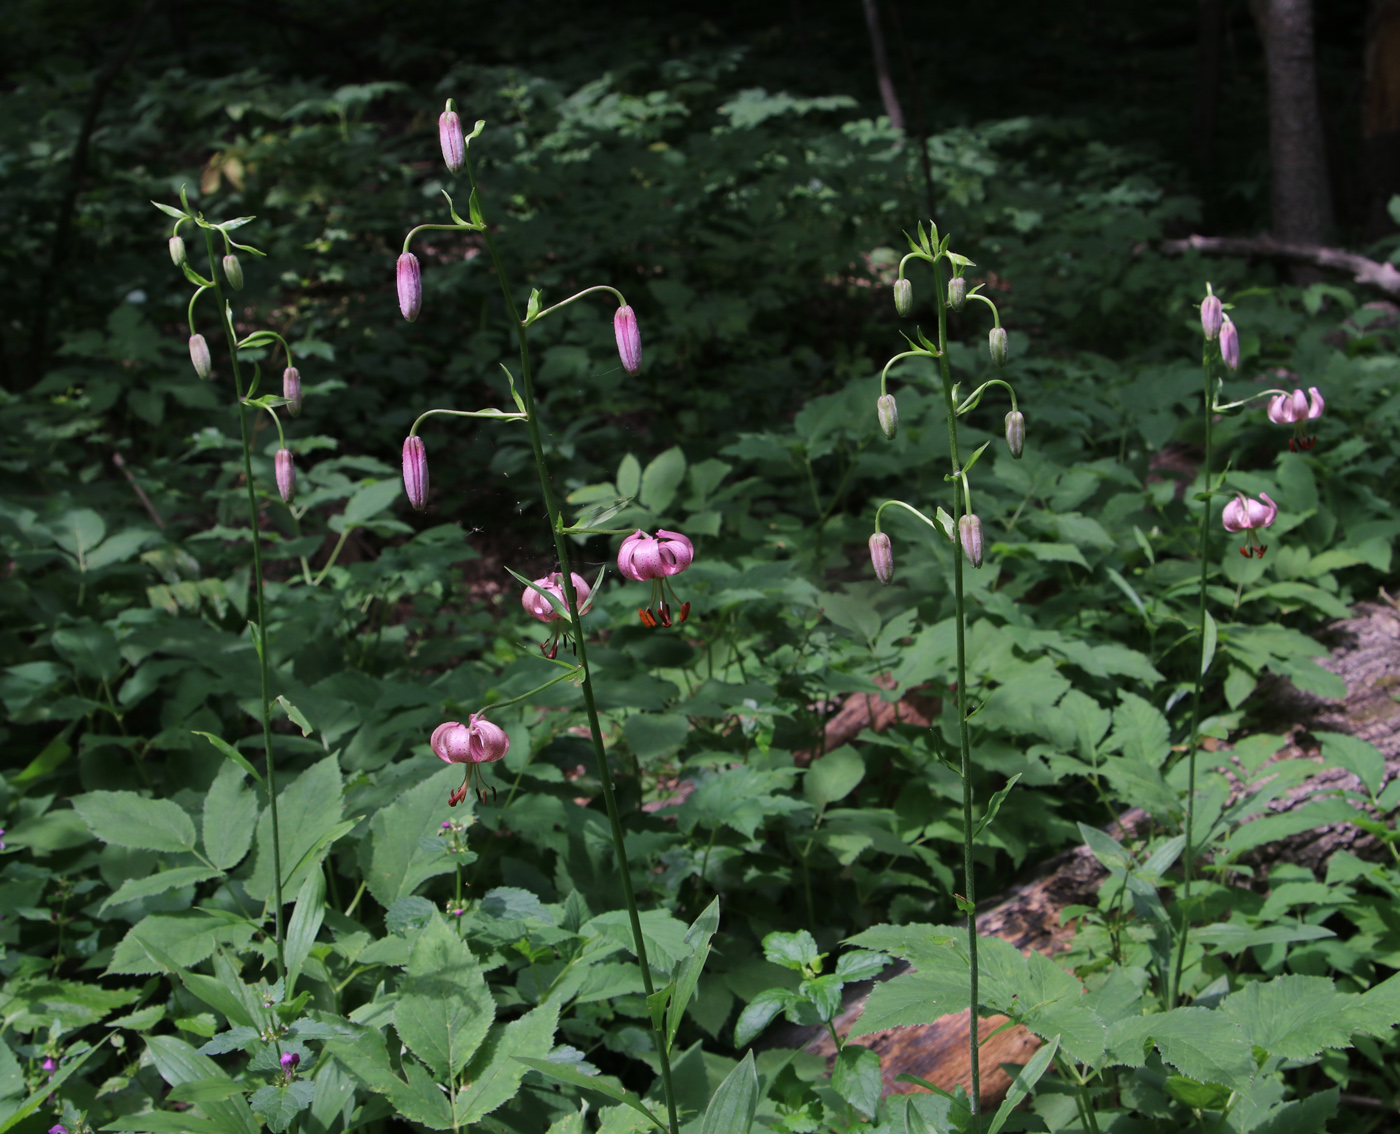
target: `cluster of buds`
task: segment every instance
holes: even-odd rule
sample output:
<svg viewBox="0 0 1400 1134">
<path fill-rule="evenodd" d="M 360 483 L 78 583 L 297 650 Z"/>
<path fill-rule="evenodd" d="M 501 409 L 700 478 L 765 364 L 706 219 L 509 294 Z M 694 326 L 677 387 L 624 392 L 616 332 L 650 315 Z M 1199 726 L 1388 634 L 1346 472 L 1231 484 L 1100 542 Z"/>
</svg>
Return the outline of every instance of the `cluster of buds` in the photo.
<svg viewBox="0 0 1400 1134">
<path fill-rule="evenodd" d="M 443 762 L 466 765 L 466 772 L 463 784 L 449 795 L 449 805 L 454 807 L 465 799 L 480 765 L 499 761 L 509 752 L 510 742 L 504 730 L 483 718 L 481 712 L 472 713 L 466 725 L 456 721 L 446 722 L 438 726 L 431 735 L 430 744 L 433 751 Z M 480 788 L 480 799 L 485 802 L 485 788 Z"/>
<path fill-rule="evenodd" d="M 567 600 L 564 592 L 561 572 L 554 572 L 534 581 L 534 586 L 541 589 L 526 588 L 522 595 L 522 607 L 533 617 L 545 624 L 558 623 L 568 616 L 560 612 L 541 591 L 556 599 L 567 612 Z M 571 571 L 570 577 L 578 606 L 578 616 L 586 615 L 591 605 L 591 587 L 583 577 Z M 550 637 L 540 643 L 541 652 L 551 660 L 557 656 L 558 644 L 563 627 L 556 627 Z"/>
<path fill-rule="evenodd" d="M 642 623 L 649 627 L 672 626 L 671 608 L 666 599 L 668 594 L 679 603 L 678 622 L 686 622 L 690 608 L 690 602 L 680 603 L 669 582 L 669 578 L 686 570 L 693 560 L 694 550 L 691 541 L 680 533 L 660 529 L 654 537 L 639 530 L 622 542 L 617 559 L 618 569 L 625 578 L 637 582 L 649 581 L 652 585 L 650 602 L 638 611 Z"/>
<path fill-rule="evenodd" d="M 1248 558 L 1256 555 L 1262 559 L 1268 547 L 1260 543 L 1255 530 L 1270 527 L 1277 516 L 1278 507 L 1266 493 L 1260 493 L 1260 501 L 1250 500 L 1240 494 L 1224 508 L 1222 518 L 1224 528 L 1230 533 L 1246 532 L 1246 544 L 1239 549 L 1241 554 Z"/>
<path fill-rule="evenodd" d="M 1293 424 L 1294 435 L 1289 441 L 1289 451 L 1312 450 L 1317 440 L 1312 436 L 1305 436 L 1307 429 L 1304 423 L 1321 417 L 1326 404 L 1316 387 L 1310 387 L 1306 397 L 1300 388 L 1288 393 L 1279 393 L 1270 400 L 1267 413 L 1270 421 L 1276 424 Z"/>
</svg>

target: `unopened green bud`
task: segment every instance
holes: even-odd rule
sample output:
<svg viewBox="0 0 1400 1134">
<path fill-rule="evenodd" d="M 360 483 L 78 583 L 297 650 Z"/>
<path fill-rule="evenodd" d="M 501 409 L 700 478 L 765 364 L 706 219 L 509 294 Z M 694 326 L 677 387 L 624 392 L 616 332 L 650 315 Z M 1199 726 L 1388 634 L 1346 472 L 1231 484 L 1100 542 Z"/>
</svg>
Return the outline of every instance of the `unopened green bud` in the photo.
<svg viewBox="0 0 1400 1134">
<path fill-rule="evenodd" d="M 888 439 L 894 440 L 898 430 L 899 419 L 896 401 L 893 395 L 885 394 L 879 397 L 877 401 L 877 413 L 881 429 Z"/>
<path fill-rule="evenodd" d="M 901 317 L 909 317 L 913 306 L 912 285 L 907 278 L 900 278 L 895 281 L 893 289 L 895 304 L 897 312 Z"/>
<path fill-rule="evenodd" d="M 961 311 L 965 305 L 967 292 L 966 279 L 960 275 L 951 279 L 948 286 L 948 306 L 955 311 Z"/>
<path fill-rule="evenodd" d="M 189 350 L 192 363 L 199 377 L 206 380 L 210 378 L 212 371 L 212 363 L 210 350 L 204 337 L 200 333 L 190 336 L 189 343 Z"/>
<path fill-rule="evenodd" d="M 231 288 L 236 291 L 242 290 L 244 283 L 243 272 L 238 258 L 233 254 L 228 254 L 223 259 L 222 263 L 225 276 Z"/>
<path fill-rule="evenodd" d="M 183 238 L 178 235 L 174 235 L 169 238 L 168 246 L 170 256 L 174 265 L 180 268 L 186 261 L 186 250 Z"/>
<path fill-rule="evenodd" d="M 989 333 L 989 347 L 992 360 L 999 367 L 1004 366 L 1007 358 L 1007 331 L 1001 327 L 994 327 Z"/>
<path fill-rule="evenodd" d="M 1025 436 L 1025 421 L 1024 416 L 1018 409 L 1007 413 L 1005 420 L 1005 432 L 1007 443 L 1013 458 L 1020 459 L 1023 453 Z"/>
<path fill-rule="evenodd" d="M 959 518 L 959 529 L 961 546 L 966 558 L 974 568 L 980 568 L 983 561 L 983 539 L 980 518 L 974 514 L 966 514 Z"/>
</svg>

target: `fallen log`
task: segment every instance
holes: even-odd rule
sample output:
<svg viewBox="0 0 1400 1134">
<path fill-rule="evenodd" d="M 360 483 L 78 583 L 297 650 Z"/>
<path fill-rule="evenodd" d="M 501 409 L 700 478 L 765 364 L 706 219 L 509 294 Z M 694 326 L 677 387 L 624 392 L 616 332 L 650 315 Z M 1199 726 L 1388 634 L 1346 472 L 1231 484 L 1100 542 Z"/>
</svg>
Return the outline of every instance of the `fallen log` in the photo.
<svg viewBox="0 0 1400 1134">
<path fill-rule="evenodd" d="M 1400 607 L 1386 595 L 1387 604 L 1361 603 L 1354 608 L 1353 617 L 1329 625 L 1319 636 L 1331 652 L 1320 664 L 1346 681 L 1347 697 L 1336 702 L 1300 692 L 1284 679 L 1269 679 L 1261 691 L 1277 721 L 1288 722 L 1285 744 L 1273 759 L 1310 758 L 1322 763 L 1313 731 L 1347 733 L 1373 744 L 1385 758 L 1387 783 L 1400 772 Z M 1048 860 L 1025 882 L 985 902 L 976 920 L 979 934 L 1000 937 L 1022 949 L 1052 955 L 1065 949 L 1073 928 L 1060 923 L 1060 911 L 1072 904 L 1092 904 L 1107 873 L 1085 846 L 1079 846 Z M 885 1095 L 923 1090 L 915 1084 L 895 1081 L 901 1073 L 910 1073 L 951 1091 L 957 1083 L 971 1090 L 968 1048 L 970 1013 L 962 1012 L 919 1027 L 899 1027 L 863 1035 L 857 1026 L 873 981 L 849 986 L 835 1031 L 879 1052 Z M 1335 851 L 1347 850 L 1363 858 L 1380 857 L 1380 841 L 1354 824 L 1334 823 L 1257 848 L 1250 859 L 1265 879 L 1270 862 L 1296 862 L 1320 874 Z M 1022 1028 L 1012 1028 L 990 1039 L 981 1050 L 983 1106 L 998 1104 L 1011 1083 L 1001 1064 L 1023 1065 L 1040 1043 Z M 1322 766 L 1317 773 L 1271 802 L 1267 814 L 1295 809 L 1320 794 L 1362 787 L 1353 772 Z M 861 702 L 828 726 L 827 749 L 848 741 L 867 724 L 878 729 L 897 714 L 875 714 L 861 694 L 846 703 Z M 773 1038 L 779 1046 L 798 1046 L 834 1061 L 835 1046 L 828 1031 L 790 1027 Z M 1119 840 L 1146 832 L 1150 819 L 1140 809 L 1131 809 L 1108 830 Z M 993 1032 L 1006 1018 L 997 1016 L 979 1020 L 979 1036 Z M 901 963 L 884 974 L 884 980 L 908 968 Z"/>
<path fill-rule="evenodd" d="M 1376 288 L 1393 297 L 1400 296 L 1400 271 L 1392 263 L 1375 261 L 1361 255 L 1321 245 L 1279 241 L 1267 236 L 1255 238 L 1215 237 L 1193 235 L 1184 239 L 1163 241 L 1158 247 L 1166 255 L 1179 255 L 1192 250 L 1209 255 L 1241 256 L 1308 264 L 1322 268 L 1348 273 L 1356 283 Z"/>
</svg>

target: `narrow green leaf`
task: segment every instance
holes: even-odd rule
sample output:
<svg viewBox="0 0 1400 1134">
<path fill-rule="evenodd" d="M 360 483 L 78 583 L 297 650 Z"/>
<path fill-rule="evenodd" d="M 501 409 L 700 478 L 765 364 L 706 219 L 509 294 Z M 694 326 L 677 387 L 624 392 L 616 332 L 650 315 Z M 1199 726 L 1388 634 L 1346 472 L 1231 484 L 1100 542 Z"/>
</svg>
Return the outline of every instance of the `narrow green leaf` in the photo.
<svg viewBox="0 0 1400 1134">
<path fill-rule="evenodd" d="M 710 950 L 710 942 L 719 925 L 719 901 L 716 897 L 692 924 L 685 937 L 686 943 L 694 945 L 694 952 L 679 964 L 674 978 L 675 990 L 668 1009 L 666 1024 L 666 1044 L 668 1052 L 673 1045 L 675 1036 L 684 1012 L 696 988 Z"/>
<path fill-rule="evenodd" d="M 262 777 L 245 757 L 234 748 L 221 739 L 209 733 L 197 730 L 192 730 L 192 735 L 200 736 L 206 739 L 222 754 L 254 778 L 259 785 L 265 787 Z"/>
<path fill-rule="evenodd" d="M 286 996 L 289 1000 L 294 995 L 296 983 L 302 968 L 314 945 L 325 916 L 325 876 L 323 871 L 318 870 L 308 873 L 299 893 L 293 914 L 287 927 L 284 949 L 286 964 Z"/>
<path fill-rule="evenodd" d="M 1212 615 L 1207 610 L 1204 615 L 1205 621 L 1205 629 L 1202 650 L 1200 674 L 1204 676 L 1209 669 L 1215 655 L 1218 638 L 1218 631 L 1216 623 Z"/>
<path fill-rule="evenodd" d="M 986 1134 L 999 1134 L 1012 1112 L 1029 1093 L 1050 1065 L 1059 1046 L 1060 1037 L 1056 1036 L 1051 1042 L 1041 1047 L 1016 1075 L 1006 1096 L 994 1116 Z"/>
<path fill-rule="evenodd" d="M 973 836 L 974 840 L 994 821 L 1003 803 L 1021 777 L 1022 773 L 1015 773 L 1004 786 L 994 794 L 989 802 L 985 813 L 976 825 Z"/>
<path fill-rule="evenodd" d="M 758 1081 L 753 1054 L 751 1050 L 723 1081 L 711 1099 L 700 1127 L 700 1134 L 748 1134 L 754 1118 L 758 1097 Z"/>
<path fill-rule="evenodd" d="M 613 1080 L 602 1077 L 590 1077 L 576 1070 L 572 1065 L 556 1063 L 546 1059 L 516 1056 L 518 1062 L 554 1080 L 582 1089 L 601 1094 L 615 1102 L 623 1104 L 643 1115 L 659 1130 L 665 1134 L 667 1127 L 637 1096 L 624 1089 Z"/>
</svg>

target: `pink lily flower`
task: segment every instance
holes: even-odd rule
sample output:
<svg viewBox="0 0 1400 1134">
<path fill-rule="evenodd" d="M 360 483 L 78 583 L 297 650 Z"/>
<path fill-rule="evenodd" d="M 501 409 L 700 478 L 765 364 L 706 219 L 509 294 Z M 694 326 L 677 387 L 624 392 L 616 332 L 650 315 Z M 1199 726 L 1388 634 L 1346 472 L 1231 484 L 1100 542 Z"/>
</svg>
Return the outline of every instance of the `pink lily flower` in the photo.
<svg viewBox="0 0 1400 1134">
<path fill-rule="evenodd" d="M 624 540 L 618 552 L 618 568 L 625 578 L 639 582 L 648 581 L 652 583 L 651 603 L 638 611 L 641 621 L 649 627 L 672 625 L 670 606 L 665 600 L 667 594 L 676 599 L 668 578 L 688 569 L 695 555 L 691 541 L 684 534 L 660 529 L 654 537 L 639 530 Z M 689 614 L 690 602 L 680 604 L 679 621 L 684 622 Z"/>
<path fill-rule="evenodd" d="M 1289 440 L 1290 451 L 1309 450 L 1316 444 L 1316 438 L 1303 436 L 1307 431 L 1304 422 L 1321 416 L 1325 408 L 1325 403 L 1316 387 L 1310 387 L 1306 398 L 1301 389 L 1294 389 L 1292 393 L 1282 392 L 1270 400 L 1268 407 L 1268 418 L 1276 424 L 1293 424 L 1295 436 Z"/>
<path fill-rule="evenodd" d="M 1268 546 L 1260 544 L 1255 530 L 1271 526 L 1277 516 L 1278 506 L 1266 493 L 1260 493 L 1260 501 L 1251 500 L 1240 494 L 1225 506 L 1222 517 L 1223 524 L 1226 530 L 1233 533 L 1244 531 L 1246 535 L 1246 545 L 1240 548 L 1240 553 L 1246 557 L 1258 556 L 1262 558 Z"/>
</svg>

